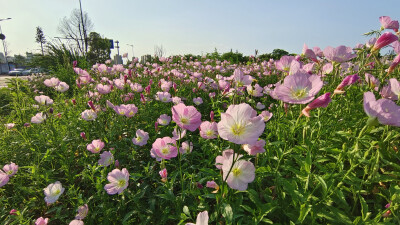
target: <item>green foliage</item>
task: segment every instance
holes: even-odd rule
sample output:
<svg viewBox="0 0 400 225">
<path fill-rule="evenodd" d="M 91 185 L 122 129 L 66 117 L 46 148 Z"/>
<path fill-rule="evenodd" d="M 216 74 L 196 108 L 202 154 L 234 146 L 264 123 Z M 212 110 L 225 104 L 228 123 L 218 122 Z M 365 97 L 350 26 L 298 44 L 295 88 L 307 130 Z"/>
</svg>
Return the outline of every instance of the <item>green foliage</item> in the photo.
<svg viewBox="0 0 400 225">
<path fill-rule="evenodd" d="M 110 44 L 109 39 L 105 38 L 102 38 L 99 34 L 95 32 L 91 32 L 88 37 L 89 41 L 89 50 L 87 54 L 87 58 L 90 64 L 100 63 L 104 63 L 106 60 L 110 59 L 111 50 L 110 49 Z"/>
</svg>

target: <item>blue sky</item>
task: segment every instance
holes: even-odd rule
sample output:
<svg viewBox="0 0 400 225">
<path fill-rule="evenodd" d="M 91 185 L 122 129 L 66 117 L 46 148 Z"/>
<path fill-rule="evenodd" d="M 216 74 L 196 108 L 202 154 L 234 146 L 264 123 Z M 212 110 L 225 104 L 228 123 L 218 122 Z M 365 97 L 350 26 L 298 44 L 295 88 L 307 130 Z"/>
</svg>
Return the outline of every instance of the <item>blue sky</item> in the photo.
<svg viewBox="0 0 400 225">
<path fill-rule="evenodd" d="M 238 51 L 248 55 L 254 54 L 254 50 L 258 49 L 260 54 L 271 52 L 276 48 L 284 49 L 292 53 L 300 53 L 305 42 L 309 47 L 317 46 L 322 47 L 343 45 L 354 46 L 358 43 L 363 43 L 369 39 L 361 34 L 380 27 L 379 16 L 389 16 L 396 20 L 400 20 L 400 0 L 373 1 L 367 0 L 338 0 L 334 1 L 318 0 L 297 1 L 293 0 L 254 0 L 250 1 L 226 0 L 204 0 L 200 1 L 184 0 L 116 0 L 112 1 L 98 0 L 81 0 L 83 10 L 87 12 L 94 25 L 94 30 L 103 36 L 120 42 L 120 54 L 127 52 L 132 56 L 132 48 L 126 44 L 133 44 L 135 57 L 147 54 L 154 54 L 154 45 L 162 45 L 168 55 L 193 53 L 201 55 L 211 52 L 216 48 L 219 52 Z M 11 54 L 23 54 L 27 51 L 39 52 L 40 46 L 35 41 L 36 27 L 41 26 L 48 40 L 60 35 L 57 29 L 61 19 L 69 16 L 74 8 L 79 8 L 79 0 L 0 0 L 0 19 L 11 17 L 11 20 L 0 22 L 1 27 L 8 43 Z"/>
</svg>

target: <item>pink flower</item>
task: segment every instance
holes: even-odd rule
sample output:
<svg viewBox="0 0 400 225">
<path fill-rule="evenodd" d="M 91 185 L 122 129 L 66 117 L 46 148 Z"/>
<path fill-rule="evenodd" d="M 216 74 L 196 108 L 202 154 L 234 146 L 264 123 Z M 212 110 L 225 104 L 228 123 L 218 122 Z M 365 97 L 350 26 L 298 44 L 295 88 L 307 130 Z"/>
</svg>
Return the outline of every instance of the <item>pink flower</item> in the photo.
<svg viewBox="0 0 400 225">
<path fill-rule="evenodd" d="M 400 54 L 398 54 L 393 60 L 388 69 L 388 74 L 392 73 L 397 66 L 399 63 L 400 65 Z"/>
<path fill-rule="evenodd" d="M 321 107 L 326 108 L 331 101 L 330 94 L 329 92 L 320 96 L 313 101 L 309 104 L 303 109 L 301 115 L 305 115 L 306 117 L 310 117 L 309 112 L 313 109 Z"/>
<path fill-rule="evenodd" d="M 152 148 L 154 151 L 153 153 L 158 157 L 168 160 L 169 159 L 176 157 L 178 152 L 176 146 L 176 141 L 173 139 L 169 137 L 165 137 L 161 138 L 157 138 L 153 144 L 152 143 Z"/>
<path fill-rule="evenodd" d="M 203 103 L 203 101 L 201 97 L 198 97 L 193 99 L 194 104 L 199 105 Z"/>
<path fill-rule="evenodd" d="M 63 92 L 65 92 L 69 89 L 69 85 L 68 84 L 64 82 L 60 82 L 57 86 L 54 87 L 56 91 Z"/>
<path fill-rule="evenodd" d="M 206 186 L 206 187 L 210 188 L 219 189 L 219 185 L 214 181 L 207 181 Z"/>
<path fill-rule="evenodd" d="M 368 73 L 365 73 L 365 80 L 370 88 L 375 89 L 377 91 L 378 91 L 380 83 L 380 81 L 372 75 Z"/>
<path fill-rule="evenodd" d="M 141 84 L 135 83 L 130 85 L 132 91 L 137 92 L 139 93 L 143 91 L 143 88 Z"/>
<path fill-rule="evenodd" d="M 39 218 L 35 221 L 35 225 L 47 225 L 49 220 L 50 219 L 46 218 L 41 217 Z"/>
<path fill-rule="evenodd" d="M 45 197 L 44 199 L 47 204 L 51 204 L 57 201 L 60 196 L 64 191 L 65 190 L 62 186 L 62 185 L 59 181 L 55 181 L 57 182 L 48 185 L 44 190 Z"/>
<path fill-rule="evenodd" d="M 258 115 L 264 120 L 262 121 L 266 122 L 268 121 L 272 118 L 273 114 L 266 110 L 264 111 L 262 111 L 261 114 Z"/>
<path fill-rule="evenodd" d="M 375 125 L 377 121 L 384 125 L 388 125 L 400 127 L 400 106 L 397 106 L 393 101 L 386 99 L 380 99 L 376 101 L 374 94 L 371 92 L 365 92 L 364 95 L 364 100 L 363 104 L 364 106 L 364 110 L 369 117 L 368 121 L 367 123 L 371 125 Z"/>
<path fill-rule="evenodd" d="M 208 221 L 209 219 L 208 212 L 206 211 L 204 211 L 199 213 L 196 220 L 196 224 L 192 223 L 186 223 L 186 225 L 208 225 Z"/>
<path fill-rule="evenodd" d="M 86 110 L 83 112 L 81 114 L 82 119 L 86 120 L 87 121 L 92 121 L 96 119 L 97 117 L 97 113 L 91 109 L 90 110 Z"/>
<path fill-rule="evenodd" d="M 217 138 L 218 134 L 218 126 L 216 122 L 213 122 L 205 121 L 201 123 L 200 128 L 200 136 L 205 139 L 213 139 Z"/>
<path fill-rule="evenodd" d="M 5 123 L 5 127 L 8 129 L 12 129 L 15 125 L 15 123 L 7 123 L 6 125 Z"/>
<path fill-rule="evenodd" d="M 228 158 L 230 159 L 224 159 L 222 168 L 223 174 L 223 178 L 227 183 L 230 188 L 242 191 L 246 190 L 248 186 L 248 183 L 250 183 L 254 180 L 255 176 L 255 169 L 254 165 L 250 162 L 245 160 L 238 160 L 234 163 L 233 155 L 232 155 Z"/>
<path fill-rule="evenodd" d="M 114 106 L 113 108 L 116 113 L 120 115 L 123 115 L 129 118 L 134 116 L 137 113 L 138 109 L 134 104 L 122 104 L 119 106 Z"/>
<path fill-rule="evenodd" d="M 96 88 L 99 93 L 102 94 L 107 94 L 111 92 L 111 86 L 109 85 L 97 84 Z"/>
<path fill-rule="evenodd" d="M 305 73 L 296 73 L 285 77 L 283 84 L 280 85 L 275 88 L 270 95 L 275 97 L 280 100 L 287 103 L 294 104 L 305 104 L 313 100 L 316 94 L 319 92 L 323 85 L 323 83 L 320 77 L 316 75 L 309 75 Z"/>
<path fill-rule="evenodd" d="M 93 140 L 92 143 L 87 145 L 87 150 L 93 153 L 98 153 L 104 148 L 105 144 L 104 142 L 103 142 L 99 139 L 95 140 Z"/>
<path fill-rule="evenodd" d="M 171 117 L 166 114 L 162 114 L 157 120 L 157 122 L 161 125 L 165 126 L 169 124 L 171 120 Z"/>
<path fill-rule="evenodd" d="M 89 208 L 88 210 L 88 205 L 86 204 L 84 205 L 79 207 L 77 211 L 78 213 L 75 218 L 77 220 L 82 220 L 87 216 L 88 212 Z"/>
<path fill-rule="evenodd" d="M 75 220 L 77 219 L 73 220 L 68 224 L 71 225 L 84 225 L 84 222 L 81 220 Z"/>
<path fill-rule="evenodd" d="M 327 59 L 330 61 L 336 62 L 340 63 L 348 61 L 351 59 L 357 57 L 355 56 L 357 55 L 352 53 L 352 49 L 351 47 L 347 47 L 342 45 L 335 48 L 334 48 L 330 46 L 326 47 L 323 52 L 326 59 Z"/>
<path fill-rule="evenodd" d="M 179 140 L 183 138 L 183 136 L 184 138 L 186 134 L 186 130 L 184 129 L 182 129 L 178 128 L 178 129 L 175 127 L 172 133 L 173 136 L 172 139 L 177 140 Z"/>
<path fill-rule="evenodd" d="M 109 166 L 114 160 L 113 154 L 112 153 L 108 151 L 104 151 L 101 155 L 100 153 L 100 159 L 98 160 L 98 164 L 102 166 Z"/>
<path fill-rule="evenodd" d="M 236 85 L 236 87 L 240 87 L 244 86 L 251 85 L 253 78 L 249 75 L 244 75 L 244 73 L 239 69 L 235 69 L 234 74 L 233 72 L 233 77 L 235 81 Z"/>
<path fill-rule="evenodd" d="M 194 131 L 200 126 L 201 122 L 201 115 L 194 106 L 187 106 L 182 103 L 180 103 L 177 105 L 172 107 L 172 117 L 173 121 L 177 123 L 177 125 L 183 129 L 185 129 L 189 130 L 193 132 Z"/>
<path fill-rule="evenodd" d="M 159 173 L 162 179 L 161 178 L 162 182 L 166 182 L 167 180 L 168 172 L 167 174 L 167 170 L 165 167 L 163 170 L 159 171 Z"/>
<path fill-rule="evenodd" d="M 49 97 L 44 95 L 39 95 L 41 96 L 36 96 L 35 99 L 40 105 L 49 105 L 53 104 L 53 100 Z"/>
<path fill-rule="evenodd" d="M 216 158 L 216 162 L 215 164 L 218 169 L 222 169 L 223 162 L 228 159 L 229 159 L 230 156 L 233 155 L 234 152 L 233 149 L 227 149 L 222 152 L 222 156 L 217 156 Z"/>
<path fill-rule="evenodd" d="M 5 185 L 9 182 L 9 178 L 8 174 L 4 173 L 1 169 L 0 172 L 0 187 L 4 186 Z"/>
<path fill-rule="evenodd" d="M 218 124 L 218 133 L 222 139 L 227 140 L 236 144 L 254 144 L 258 139 L 260 135 L 264 132 L 265 124 L 262 119 L 262 118 L 257 116 L 257 112 L 249 105 L 244 103 L 237 105 L 230 105 L 225 113 L 221 113 L 221 120 Z"/>
<path fill-rule="evenodd" d="M 160 101 L 165 103 L 170 102 L 172 101 L 171 94 L 167 92 L 157 92 L 155 98 Z"/>
<path fill-rule="evenodd" d="M 360 79 L 358 75 L 356 74 L 352 75 L 350 75 L 345 77 L 342 81 L 336 88 L 334 91 L 334 94 L 342 94 L 346 91 L 343 91 L 343 90 L 345 87 L 355 83 L 356 82 Z"/>
<path fill-rule="evenodd" d="M 117 193 L 120 194 L 126 189 L 129 183 L 129 173 L 126 168 L 121 169 L 123 170 L 115 169 L 111 171 L 113 172 L 108 173 L 108 174 L 107 178 L 110 183 L 105 185 L 104 188 L 109 195 L 113 195 Z"/>
<path fill-rule="evenodd" d="M 18 165 L 14 164 L 16 163 L 10 163 L 12 164 L 7 164 L 3 167 L 3 171 L 10 177 L 16 174 L 18 170 Z"/>
<path fill-rule="evenodd" d="M 48 87 L 54 87 L 58 85 L 59 85 L 60 81 L 58 78 L 53 78 L 55 77 L 48 79 L 47 78 L 44 82 L 44 84 Z"/>
<path fill-rule="evenodd" d="M 43 122 L 46 118 L 46 114 L 45 114 L 41 112 L 39 113 L 38 113 L 34 116 L 31 118 L 31 123 L 39 124 Z"/>
<path fill-rule="evenodd" d="M 257 155 L 257 153 L 261 153 L 265 152 L 265 151 L 264 147 L 266 143 L 265 140 L 259 140 L 253 145 L 251 145 L 247 144 L 243 145 L 243 149 L 250 155 Z"/>
<path fill-rule="evenodd" d="M 288 72 L 290 68 L 290 66 L 293 60 L 295 60 L 295 57 L 293 56 L 282 56 L 279 61 L 275 62 L 276 68 L 281 71 L 285 71 Z"/>
<path fill-rule="evenodd" d="M 191 142 L 189 143 L 188 141 L 184 141 L 179 149 L 179 152 L 182 154 L 184 154 L 192 152 L 193 148 L 193 143 Z"/>
<path fill-rule="evenodd" d="M 9 213 L 11 215 L 18 215 L 18 211 L 16 209 L 12 209 Z"/>
<path fill-rule="evenodd" d="M 399 98 L 400 98 L 400 83 L 396 78 L 393 78 L 389 79 L 390 88 L 392 93 L 398 96 L 396 97 Z"/>
<path fill-rule="evenodd" d="M 146 132 L 144 131 L 140 129 L 136 131 L 136 138 L 133 138 L 132 140 L 133 144 L 140 146 L 146 145 L 147 143 L 148 138 L 149 140 L 149 136 L 148 132 Z"/>
<path fill-rule="evenodd" d="M 396 32 L 398 32 L 399 26 L 399 22 L 397 20 L 393 20 L 388 16 L 383 16 L 379 17 L 379 20 L 381 24 L 383 30 L 384 29 L 392 29 Z"/>
<path fill-rule="evenodd" d="M 398 37 L 392 33 L 390 32 L 386 32 L 380 36 L 375 43 L 372 49 L 371 50 L 372 53 L 375 52 L 379 51 L 382 48 L 398 40 Z"/>
</svg>

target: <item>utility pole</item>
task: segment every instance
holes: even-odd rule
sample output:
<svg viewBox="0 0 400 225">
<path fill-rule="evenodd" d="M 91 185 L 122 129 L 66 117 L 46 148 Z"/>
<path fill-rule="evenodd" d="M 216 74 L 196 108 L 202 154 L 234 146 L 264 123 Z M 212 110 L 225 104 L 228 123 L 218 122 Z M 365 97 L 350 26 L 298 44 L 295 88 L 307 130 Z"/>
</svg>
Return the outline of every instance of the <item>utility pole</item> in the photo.
<svg viewBox="0 0 400 225">
<path fill-rule="evenodd" d="M 5 35 L 3 34 L 2 33 L 1 24 L 0 27 L 0 34 L 2 34 L 2 39 L 1 37 L 3 46 L 5 59 L 8 69 L 9 71 L 10 69 L 9 64 L 8 62 L 6 49 L 4 39 L 5 39 Z M 2 21 L 9 20 L 12 18 L 7 18 L 5 19 L 0 19 L 0 23 Z"/>
<path fill-rule="evenodd" d="M 81 19 L 83 32 L 84 36 L 85 50 L 85 54 L 87 54 L 87 48 L 88 44 L 86 31 L 85 26 L 84 20 L 83 19 L 83 15 L 81 3 L 81 0 L 79 0 L 80 8 Z"/>
<path fill-rule="evenodd" d="M 131 46 L 132 50 L 132 58 L 134 58 L 134 49 L 132 44 L 128 44 L 126 45 Z"/>
</svg>

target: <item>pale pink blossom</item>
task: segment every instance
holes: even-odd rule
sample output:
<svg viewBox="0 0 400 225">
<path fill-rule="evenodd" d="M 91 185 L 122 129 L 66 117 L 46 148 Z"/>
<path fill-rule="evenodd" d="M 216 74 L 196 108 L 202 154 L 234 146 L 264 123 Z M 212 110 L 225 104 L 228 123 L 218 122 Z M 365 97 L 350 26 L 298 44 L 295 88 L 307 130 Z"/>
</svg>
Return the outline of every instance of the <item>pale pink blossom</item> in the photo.
<svg viewBox="0 0 400 225">
<path fill-rule="evenodd" d="M 229 159 L 230 156 L 233 155 L 234 152 L 233 149 L 228 149 L 223 151 L 221 156 L 217 156 L 215 162 L 216 160 L 215 165 L 218 169 L 222 169 L 223 162 L 228 159 Z"/>
<path fill-rule="evenodd" d="M 44 122 L 44 121 L 46 118 L 46 114 L 45 114 L 41 112 L 39 113 L 38 113 L 34 116 L 31 118 L 31 123 L 39 124 L 43 122 Z"/>
<path fill-rule="evenodd" d="M 56 183 L 49 184 L 44 190 L 45 198 L 44 199 L 47 204 L 51 204 L 57 201 L 60 196 L 64 192 L 65 188 L 63 188 L 61 183 L 58 181 L 54 182 Z"/>
<path fill-rule="evenodd" d="M 272 117 L 273 115 L 272 113 L 266 110 L 264 111 L 262 111 L 261 114 L 258 115 L 263 119 L 264 123 L 265 122 L 269 121 Z"/>
<path fill-rule="evenodd" d="M 153 144 L 152 143 L 152 148 L 154 151 L 153 153 L 158 157 L 165 159 L 170 159 L 176 157 L 178 153 L 178 151 L 175 145 L 176 145 L 176 141 L 173 139 L 169 137 L 165 137 L 161 138 L 157 138 Z"/>
<path fill-rule="evenodd" d="M 225 113 L 221 113 L 221 120 L 218 124 L 218 133 L 222 139 L 227 140 L 236 144 L 254 144 L 258 139 L 260 135 L 264 132 L 265 124 L 261 117 L 257 117 L 257 113 L 249 104 L 244 103 L 237 105 L 230 105 Z"/>
<path fill-rule="evenodd" d="M 87 150 L 93 153 L 98 153 L 104 148 L 105 144 L 104 142 L 103 142 L 99 139 L 95 140 L 93 140 L 92 143 L 88 144 L 87 146 Z"/>
<path fill-rule="evenodd" d="M 186 223 L 186 225 L 208 225 L 208 221 L 209 219 L 208 212 L 206 211 L 204 211 L 199 213 L 196 220 L 196 224 L 192 223 Z"/>
<path fill-rule="evenodd" d="M 78 207 L 77 211 L 78 213 L 75 218 L 77 220 L 82 220 L 87 216 L 89 209 L 88 210 L 88 206 L 86 203 L 85 205 Z"/>
<path fill-rule="evenodd" d="M 146 145 L 147 143 L 148 138 L 149 140 L 149 136 L 148 132 L 146 132 L 140 129 L 139 128 L 136 132 L 136 137 L 132 139 L 133 144 L 140 146 Z"/>
<path fill-rule="evenodd" d="M 253 144 L 254 145 L 247 144 L 243 145 L 243 149 L 250 155 L 257 155 L 257 153 L 261 153 L 265 152 L 265 151 L 264 147 L 266 143 L 265 140 L 260 140 Z"/>
<path fill-rule="evenodd" d="M 157 120 L 157 122 L 161 125 L 165 126 L 169 124 L 171 120 L 171 117 L 166 114 L 162 114 Z"/>
<path fill-rule="evenodd" d="M 82 112 L 81 116 L 82 118 L 83 119 L 87 121 L 92 121 L 96 119 L 97 117 L 97 113 L 91 109 L 87 110 L 84 110 L 86 111 Z"/>
<path fill-rule="evenodd" d="M 188 141 L 183 141 L 185 142 L 182 142 L 180 149 L 179 147 L 179 152 L 182 154 L 191 153 L 193 149 L 193 143 Z"/>
<path fill-rule="evenodd" d="M 11 164 L 7 164 L 3 166 L 3 171 L 10 177 L 16 174 L 18 170 L 19 166 L 14 163 L 9 163 Z"/>
<path fill-rule="evenodd" d="M 184 138 L 186 134 L 186 130 L 184 129 L 182 129 L 178 128 L 178 129 L 175 127 L 172 133 L 173 136 L 172 139 L 177 140 L 179 140 L 183 138 L 183 136 Z"/>
<path fill-rule="evenodd" d="M 35 221 L 35 225 L 47 225 L 49 220 L 49 218 L 46 218 L 40 217 Z"/>
<path fill-rule="evenodd" d="M 107 94 L 111 92 L 111 86 L 109 85 L 97 84 L 96 88 L 99 93 L 102 94 Z"/>
<path fill-rule="evenodd" d="M 244 160 L 238 159 L 235 163 L 232 155 L 228 158 L 230 159 L 225 159 L 223 162 L 222 170 L 223 174 L 223 178 L 227 183 L 230 188 L 241 191 L 245 191 L 248 187 L 248 183 L 250 183 L 254 180 L 255 176 L 255 168 L 253 164 L 251 162 Z"/>
<path fill-rule="evenodd" d="M 214 139 L 218 137 L 218 126 L 216 122 L 213 122 L 205 121 L 201 123 L 200 128 L 200 136 L 205 139 Z"/>
<path fill-rule="evenodd" d="M 84 225 L 84 222 L 81 220 L 80 220 L 74 219 L 76 220 L 72 220 L 69 224 L 70 225 Z"/>
<path fill-rule="evenodd" d="M 59 85 L 60 81 L 58 78 L 53 78 L 55 77 L 48 79 L 47 78 L 44 82 L 44 84 L 48 87 L 54 87 L 58 85 Z"/>
<path fill-rule="evenodd" d="M 53 104 L 53 100 L 49 97 L 44 95 L 39 95 L 41 96 L 35 96 L 35 100 L 41 105 L 49 105 Z"/>
<path fill-rule="evenodd" d="M 98 164 L 102 166 L 106 166 L 105 167 L 110 165 L 110 164 L 114 162 L 114 158 L 112 153 L 108 151 L 104 151 L 101 155 L 100 153 L 100 159 L 98 160 Z"/>
<path fill-rule="evenodd" d="M 0 171 L 0 187 L 1 187 L 5 185 L 9 182 L 9 178 L 8 174 L 7 174 L 1 170 Z"/>
<path fill-rule="evenodd" d="M 177 125 L 183 129 L 185 129 L 189 130 L 193 132 L 194 131 L 200 126 L 201 122 L 201 115 L 194 106 L 187 106 L 182 103 L 181 103 L 177 105 L 172 107 L 172 117 L 173 121 L 177 123 Z"/>
<path fill-rule="evenodd" d="M 63 92 L 65 92 L 69 89 L 69 85 L 68 84 L 64 82 L 60 82 L 57 86 L 54 87 L 56 91 Z"/>
<path fill-rule="evenodd" d="M 109 173 L 108 174 L 107 178 L 110 183 L 105 185 L 104 188 L 109 195 L 120 194 L 126 189 L 129 183 L 129 173 L 126 168 L 121 169 L 123 170 L 115 169 L 113 170 Z"/>
<path fill-rule="evenodd" d="M 330 102 L 331 102 L 330 94 L 329 92 L 320 96 L 313 101 L 309 104 L 303 109 L 301 115 L 305 115 L 306 117 L 310 117 L 309 112 L 313 109 L 323 107 L 323 108 L 327 107 Z"/>
</svg>

